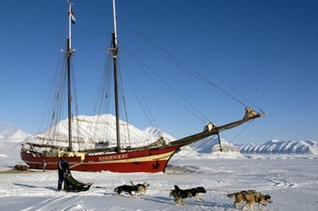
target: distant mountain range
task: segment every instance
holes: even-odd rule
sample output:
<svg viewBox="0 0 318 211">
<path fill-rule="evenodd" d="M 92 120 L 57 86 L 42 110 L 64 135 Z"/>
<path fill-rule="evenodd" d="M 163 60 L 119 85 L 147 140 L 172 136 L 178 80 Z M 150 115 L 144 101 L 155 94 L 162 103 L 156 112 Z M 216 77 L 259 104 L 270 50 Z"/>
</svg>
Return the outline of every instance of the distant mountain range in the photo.
<svg viewBox="0 0 318 211">
<path fill-rule="evenodd" d="M 245 144 L 232 144 L 222 139 L 222 146 L 223 152 L 239 152 L 242 154 L 303 154 L 318 155 L 318 141 L 309 140 L 289 141 L 291 140 L 286 141 L 272 140 L 262 144 L 255 144 L 251 143 Z M 130 130 L 130 134 L 135 140 L 139 140 L 138 145 L 149 144 L 150 141 L 154 141 L 161 137 L 165 138 L 167 143 L 176 139 L 159 128 L 150 127 L 144 130 L 140 130 L 134 126 L 122 121 L 121 124 L 125 124 L 129 126 Z M 104 123 L 106 119 L 110 119 L 109 128 L 112 131 L 110 140 L 116 140 L 113 124 L 114 124 L 114 117 L 111 115 L 103 115 L 103 121 L 95 123 L 94 127 L 88 126 L 88 122 L 92 122 L 94 117 L 82 116 L 77 117 L 77 121 L 80 122 L 80 133 L 75 135 L 80 135 L 84 134 L 87 136 L 92 133 L 96 134 L 96 130 L 100 130 L 100 125 Z M 9 144 L 10 148 L 17 147 L 26 138 L 31 136 L 20 130 L 8 130 L 0 132 L 0 147 L 4 147 L 5 143 Z M 211 153 L 219 151 L 219 143 L 217 137 L 209 137 L 189 146 L 198 153 Z M 57 127 L 66 127 L 66 119 L 54 126 Z M 49 136 L 51 130 L 47 128 L 40 136 Z M 67 137 L 67 131 L 62 129 L 62 134 L 58 135 Z M 86 141 L 92 142 L 92 138 L 90 137 L 83 138 L 85 143 Z"/>
<path fill-rule="evenodd" d="M 318 141 L 308 140 L 302 141 L 304 140 L 299 140 L 295 141 L 287 140 L 283 141 L 277 140 L 272 140 L 262 144 L 255 144 L 251 143 L 243 144 L 232 144 L 223 139 L 222 138 L 221 143 L 223 152 L 239 152 L 243 154 L 303 154 L 318 155 Z M 211 153 L 219 151 L 219 142 L 217 138 L 213 137 L 209 137 L 189 146 L 199 153 Z M 174 138 L 163 131 L 157 128 L 147 128 L 146 131 L 157 136 L 167 137 L 167 135 L 170 139 Z"/>
<path fill-rule="evenodd" d="M 263 144 L 259 144 L 259 145 L 251 143 L 247 144 L 237 144 L 236 146 L 240 148 L 240 152 L 244 154 L 298 154 L 311 154 L 318 155 L 318 142 L 316 141 L 308 140 L 302 141 L 304 140 L 296 141 L 286 141 L 272 140 Z"/>
</svg>

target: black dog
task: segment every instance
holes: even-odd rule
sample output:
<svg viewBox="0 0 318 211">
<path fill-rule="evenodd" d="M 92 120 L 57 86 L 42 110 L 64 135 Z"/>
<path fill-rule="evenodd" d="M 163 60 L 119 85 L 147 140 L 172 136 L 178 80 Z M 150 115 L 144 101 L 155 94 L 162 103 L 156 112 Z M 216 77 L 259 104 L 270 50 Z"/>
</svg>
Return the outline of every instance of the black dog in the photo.
<svg viewBox="0 0 318 211">
<path fill-rule="evenodd" d="M 145 196 L 144 195 L 149 185 L 150 184 L 146 182 L 142 184 L 133 185 L 135 184 L 131 181 L 131 185 L 125 185 L 119 186 L 114 189 L 114 192 L 121 194 L 122 192 L 126 192 L 133 196 L 137 193 L 140 193 L 141 196 Z M 134 192 L 135 194 L 131 193 Z"/>
<path fill-rule="evenodd" d="M 205 201 L 199 197 L 199 194 L 202 193 L 206 193 L 206 190 L 202 187 L 193 188 L 189 189 L 183 189 L 185 190 L 180 189 L 177 185 L 174 185 L 175 189 L 170 192 L 169 196 L 174 198 L 176 203 L 179 204 L 183 204 L 183 199 L 190 197 L 195 197 L 198 201 L 199 199 L 203 201 Z"/>
<path fill-rule="evenodd" d="M 123 186 L 119 186 L 114 189 L 114 193 L 115 192 L 119 194 L 123 193 L 121 192 L 126 192 L 130 194 L 132 196 L 133 196 L 132 192 L 134 192 L 138 189 L 137 188 L 136 186 L 125 185 L 121 185 Z"/>
</svg>

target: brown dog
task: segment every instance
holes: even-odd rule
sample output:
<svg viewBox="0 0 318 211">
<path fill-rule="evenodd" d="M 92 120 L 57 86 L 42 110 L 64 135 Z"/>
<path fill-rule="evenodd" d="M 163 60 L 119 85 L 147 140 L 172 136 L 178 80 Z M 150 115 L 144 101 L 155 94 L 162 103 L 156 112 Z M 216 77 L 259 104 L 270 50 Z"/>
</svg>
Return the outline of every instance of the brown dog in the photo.
<svg viewBox="0 0 318 211">
<path fill-rule="evenodd" d="M 227 194 L 228 197 L 231 198 L 234 196 L 235 196 L 234 206 L 237 208 L 238 208 L 238 203 L 243 202 L 243 205 L 241 209 L 245 209 L 243 208 L 247 205 L 249 205 L 250 209 L 253 211 L 253 207 L 254 203 L 258 203 L 258 206 L 261 211 L 261 205 L 266 206 L 266 202 L 272 203 L 273 202 L 270 195 L 266 194 L 266 195 L 260 193 L 260 192 L 252 190 L 247 190 L 249 191 L 243 191 L 230 194 Z"/>
</svg>

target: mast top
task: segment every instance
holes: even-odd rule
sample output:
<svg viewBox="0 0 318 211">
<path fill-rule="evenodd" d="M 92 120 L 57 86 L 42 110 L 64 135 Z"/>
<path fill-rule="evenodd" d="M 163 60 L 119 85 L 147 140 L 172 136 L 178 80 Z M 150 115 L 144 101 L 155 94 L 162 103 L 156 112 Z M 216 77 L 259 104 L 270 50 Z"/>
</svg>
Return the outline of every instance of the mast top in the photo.
<svg viewBox="0 0 318 211">
<path fill-rule="evenodd" d="M 114 43 L 116 47 L 117 45 L 117 30 L 116 15 L 116 9 L 115 0 L 113 0 L 113 14 L 114 28 L 114 33 L 113 31 L 114 35 L 113 35 L 114 37 Z"/>
<path fill-rule="evenodd" d="M 72 49 L 71 43 L 72 33 L 72 23 L 73 25 L 76 21 L 75 15 L 74 14 L 72 10 L 72 4 L 73 4 L 71 0 L 66 1 L 68 2 L 69 6 L 68 19 L 69 25 L 68 29 L 69 28 L 68 38 L 69 46 L 68 44 L 69 48 L 68 51 L 70 52 L 74 51 Z"/>
</svg>

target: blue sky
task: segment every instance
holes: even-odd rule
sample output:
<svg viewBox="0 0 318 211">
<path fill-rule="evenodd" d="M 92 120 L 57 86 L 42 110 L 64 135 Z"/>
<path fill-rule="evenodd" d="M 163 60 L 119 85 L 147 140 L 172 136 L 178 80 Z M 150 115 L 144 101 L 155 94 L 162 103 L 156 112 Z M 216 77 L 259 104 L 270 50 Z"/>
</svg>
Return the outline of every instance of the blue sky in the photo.
<svg viewBox="0 0 318 211">
<path fill-rule="evenodd" d="M 130 28 L 143 34 L 167 52 L 174 54 L 184 62 L 189 62 L 192 68 L 245 104 L 267 112 L 268 116 L 236 129 L 222 133 L 222 137 L 233 143 L 256 142 L 263 142 L 273 139 L 318 139 L 318 83 L 318 1 L 256 1 L 172 0 L 154 1 L 140 0 L 130 1 L 118 0 L 117 4 L 118 26 L 118 36 L 121 44 L 120 49 L 135 49 L 135 54 L 149 62 L 160 75 L 175 86 L 177 90 L 184 92 L 187 99 L 211 121 L 218 125 L 239 119 L 244 115 L 244 106 L 210 86 L 206 86 L 202 81 L 190 78 L 189 75 L 181 76 L 180 72 L 153 53 L 139 41 L 137 36 Z M 37 113 L 42 105 L 47 86 L 57 66 L 60 50 L 64 46 L 66 31 L 67 3 L 63 0 L 14 1 L 4 0 L 0 2 L 0 62 L 1 66 L 0 89 L 0 131 L 13 128 L 18 128 L 32 134 Z M 99 0 L 74 0 L 73 8 L 77 21 L 73 28 L 73 47 L 77 49 L 73 61 L 75 67 L 79 114 L 91 115 L 91 108 L 99 80 L 103 71 L 112 23 L 111 1 Z M 182 110 L 172 99 L 162 99 L 162 95 L 151 81 L 147 82 L 141 71 L 134 70 L 134 75 L 141 78 L 138 83 L 145 86 L 143 90 L 156 121 L 156 125 L 177 138 L 201 131 L 205 123 Z M 141 129 L 151 126 L 139 113 L 135 100 L 126 103 L 133 108 L 129 113 L 130 123 Z"/>
</svg>

